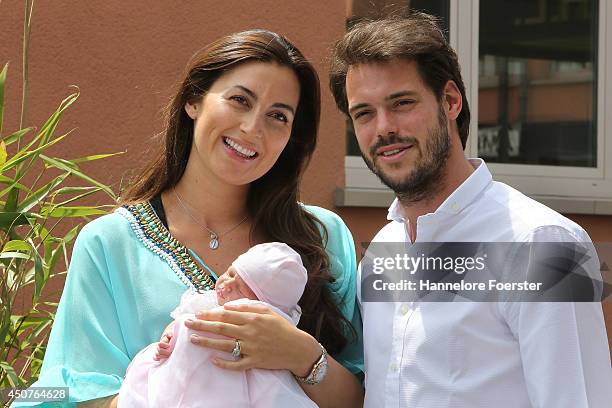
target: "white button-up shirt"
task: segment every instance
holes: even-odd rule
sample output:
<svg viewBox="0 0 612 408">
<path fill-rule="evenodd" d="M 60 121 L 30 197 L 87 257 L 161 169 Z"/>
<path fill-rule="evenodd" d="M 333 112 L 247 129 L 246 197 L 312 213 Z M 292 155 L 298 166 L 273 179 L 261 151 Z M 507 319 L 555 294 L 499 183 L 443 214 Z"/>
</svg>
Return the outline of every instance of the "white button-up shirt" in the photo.
<svg viewBox="0 0 612 408">
<path fill-rule="evenodd" d="M 360 302 L 362 310 L 365 360 L 365 408 L 395 407 L 416 408 L 460 407 L 505 408 L 537 407 L 556 408 L 612 408 L 612 372 L 608 342 L 600 303 L 486 302 L 426 302 L 388 303 Z M 578 242 L 591 242 L 586 232 L 577 224 L 504 184 L 492 180 L 491 174 L 483 161 L 476 159 L 470 161 L 476 169 L 465 182 L 454 191 L 435 212 L 417 218 L 417 242 L 555 242 L 569 239 Z M 400 204 L 396 199 L 389 209 L 389 223 L 374 237 L 373 242 L 410 242 L 408 220 L 404 218 Z"/>
</svg>

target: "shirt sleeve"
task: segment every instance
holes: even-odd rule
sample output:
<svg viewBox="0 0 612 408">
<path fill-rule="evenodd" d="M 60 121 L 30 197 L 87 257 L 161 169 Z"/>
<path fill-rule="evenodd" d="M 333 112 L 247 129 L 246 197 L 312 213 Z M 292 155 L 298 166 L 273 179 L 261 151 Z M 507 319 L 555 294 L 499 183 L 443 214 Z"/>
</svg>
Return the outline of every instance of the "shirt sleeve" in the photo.
<svg viewBox="0 0 612 408">
<path fill-rule="evenodd" d="M 336 281 L 331 286 L 332 292 L 344 316 L 352 325 L 357 335 L 354 341 L 350 341 L 342 352 L 334 357 L 337 361 L 354 374 L 361 376 L 364 370 L 363 350 L 362 321 L 356 295 L 357 288 L 356 275 L 357 270 L 355 249 L 353 238 L 348 228 L 339 216 L 332 212 L 318 207 L 306 206 L 307 210 L 317 217 L 326 227 L 328 235 L 326 249 L 330 259 L 332 273 Z"/>
<path fill-rule="evenodd" d="M 533 407 L 551 407 L 596 408 L 609 406 L 612 396 L 612 369 L 610 363 L 610 354 L 601 304 L 600 302 L 509 302 L 501 304 L 501 312 L 514 336 L 518 342 L 528 394 Z M 588 236 L 578 237 L 560 227 L 540 227 L 529 236 L 528 242 L 574 242 L 578 244 L 582 241 L 587 245 L 591 244 Z M 596 255 L 587 260 L 583 267 L 591 273 L 599 273 L 599 262 Z"/>
<path fill-rule="evenodd" d="M 60 300 L 52 329 L 39 379 L 33 386 L 40 387 L 69 387 L 69 403 L 16 403 L 11 406 L 72 407 L 78 402 L 106 397 L 118 393 L 121 386 L 123 376 L 130 361 L 124 342 L 113 297 L 113 290 L 105 257 L 104 245 L 97 227 L 89 224 L 81 232 L 75 243 L 64 290 Z"/>
</svg>

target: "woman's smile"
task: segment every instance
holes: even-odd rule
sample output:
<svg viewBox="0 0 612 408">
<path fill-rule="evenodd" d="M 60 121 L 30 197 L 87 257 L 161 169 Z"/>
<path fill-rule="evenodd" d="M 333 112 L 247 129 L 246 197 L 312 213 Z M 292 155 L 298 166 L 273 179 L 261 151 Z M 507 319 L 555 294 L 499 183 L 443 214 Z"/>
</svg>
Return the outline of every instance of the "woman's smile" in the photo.
<svg viewBox="0 0 612 408">
<path fill-rule="evenodd" d="M 230 152 L 231 157 L 237 157 L 249 161 L 254 160 L 259 155 L 256 150 L 245 147 L 243 142 L 239 142 L 233 139 L 224 136 L 222 139 L 225 146 Z"/>
</svg>

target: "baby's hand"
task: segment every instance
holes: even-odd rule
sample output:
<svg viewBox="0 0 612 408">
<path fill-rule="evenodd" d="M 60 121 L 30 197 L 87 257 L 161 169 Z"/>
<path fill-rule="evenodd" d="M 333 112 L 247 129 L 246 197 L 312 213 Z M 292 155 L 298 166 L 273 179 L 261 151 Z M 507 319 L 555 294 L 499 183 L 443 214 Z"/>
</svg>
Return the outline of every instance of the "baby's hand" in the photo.
<svg viewBox="0 0 612 408">
<path fill-rule="evenodd" d="M 172 350 L 170 343 L 172 339 L 174 328 L 174 321 L 165 328 L 161 338 L 159 341 L 154 359 L 157 361 L 168 358 L 171 354 Z"/>
</svg>

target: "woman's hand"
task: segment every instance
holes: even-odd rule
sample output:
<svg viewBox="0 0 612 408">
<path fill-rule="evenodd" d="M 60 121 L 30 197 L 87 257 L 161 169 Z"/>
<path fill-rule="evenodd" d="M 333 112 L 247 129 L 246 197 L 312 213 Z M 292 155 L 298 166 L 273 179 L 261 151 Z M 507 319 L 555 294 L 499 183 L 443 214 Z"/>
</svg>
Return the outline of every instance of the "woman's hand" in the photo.
<svg viewBox="0 0 612 408">
<path fill-rule="evenodd" d="M 188 320 L 184 323 L 189 329 L 225 336 L 230 339 L 220 339 L 194 335 L 191 340 L 194 344 L 231 353 L 235 346 L 235 339 L 240 340 L 241 350 L 241 358 L 236 360 L 214 359 L 214 364 L 222 368 L 233 370 L 243 370 L 251 368 L 280 369 L 287 369 L 299 376 L 306 376 L 320 356 L 321 351 L 317 341 L 310 335 L 298 329 L 285 319 L 266 306 L 245 304 L 243 305 L 226 305 L 223 310 L 206 311 L 198 312 L 195 320 Z"/>
<path fill-rule="evenodd" d="M 304 377 L 309 374 L 315 362 L 320 358 L 321 350 L 316 340 L 309 334 L 298 329 L 282 317 L 263 305 L 242 304 L 244 305 L 226 305 L 223 310 L 205 311 L 196 314 L 197 319 L 184 322 L 191 329 L 225 336 L 230 339 L 222 339 L 200 336 L 190 339 L 193 343 L 214 349 L 231 353 L 235 346 L 235 339 L 239 339 L 241 344 L 242 358 L 232 361 L 220 359 L 212 360 L 217 366 L 232 370 L 242 370 L 252 368 L 279 369 L 287 369 L 297 376 Z M 321 408 L 336 407 L 363 407 L 364 392 L 357 378 L 330 356 L 328 356 L 329 367 L 327 377 L 319 385 L 310 385 L 300 384 L 305 393 Z"/>
</svg>

